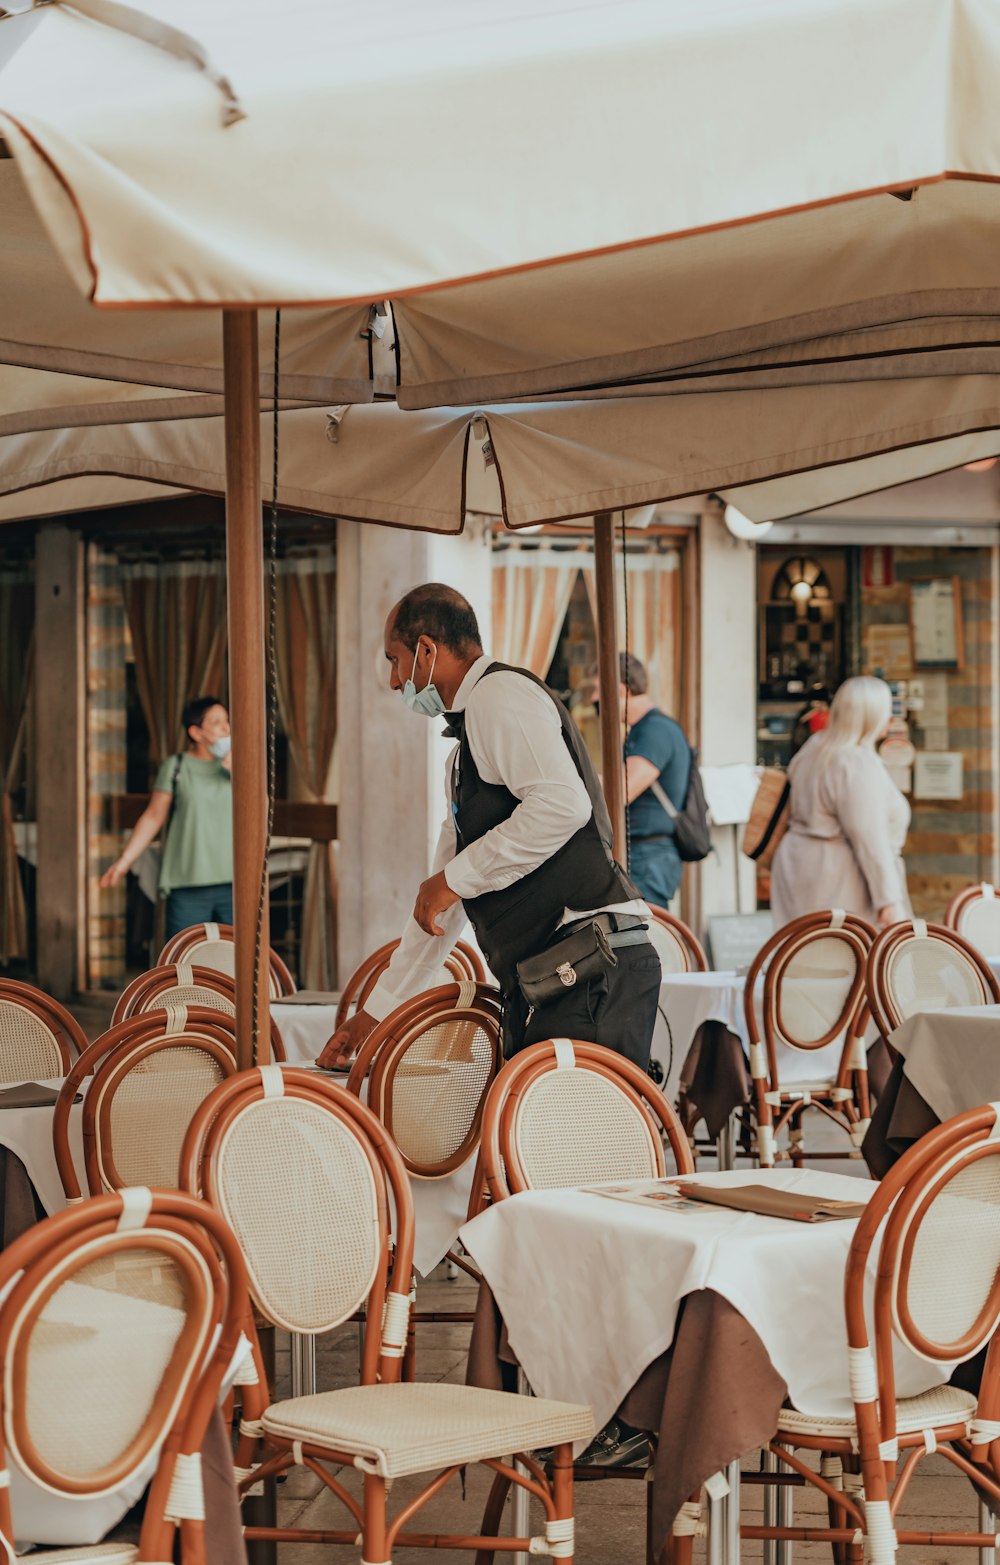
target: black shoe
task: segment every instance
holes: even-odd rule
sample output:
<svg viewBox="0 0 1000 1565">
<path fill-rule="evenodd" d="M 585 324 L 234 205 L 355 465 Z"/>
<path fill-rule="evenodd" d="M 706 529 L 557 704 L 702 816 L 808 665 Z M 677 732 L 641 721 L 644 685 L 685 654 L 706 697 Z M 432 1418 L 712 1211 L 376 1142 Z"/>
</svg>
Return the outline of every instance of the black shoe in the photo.
<svg viewBox="0 0 1000 1565">
<path fill-rule="evenodd" d="M 637 1465 L 647 1465 L 651 1459 L 651 1448 L 648 1435 L 625 1425 L 613 1418 L 599 1433 L 575 1461 L 574 1466 L 608 1469 L 622 1468 Z M 552 1448 L 534 1451 L 534 1458 L 543 1466 L 552 1460 Z"/>
</svg>

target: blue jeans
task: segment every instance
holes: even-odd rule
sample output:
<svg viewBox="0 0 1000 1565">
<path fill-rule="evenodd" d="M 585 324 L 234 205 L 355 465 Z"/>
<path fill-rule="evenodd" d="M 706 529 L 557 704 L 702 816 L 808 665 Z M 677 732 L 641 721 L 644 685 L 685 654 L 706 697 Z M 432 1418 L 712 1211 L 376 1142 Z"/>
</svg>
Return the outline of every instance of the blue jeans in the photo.
<svg viewBox="0 0 1000 1565">
<path fill-rule="evenodd" d="M 666 909 L 677 890 L 681 879 L 682 865 L 672 835 L 661 837 L 632 839 L 630 847 L 629 875 L 645 899 Z"/>
<path fill-rule="evenodd" d="M 182 930 L 200 923 L 214 922 L 233 924 L 232 883 L 223 883 L 214 885 L 179 887 L 170 892 L 166 900 L 165 939 L 169 940 Z"/>
</svg>

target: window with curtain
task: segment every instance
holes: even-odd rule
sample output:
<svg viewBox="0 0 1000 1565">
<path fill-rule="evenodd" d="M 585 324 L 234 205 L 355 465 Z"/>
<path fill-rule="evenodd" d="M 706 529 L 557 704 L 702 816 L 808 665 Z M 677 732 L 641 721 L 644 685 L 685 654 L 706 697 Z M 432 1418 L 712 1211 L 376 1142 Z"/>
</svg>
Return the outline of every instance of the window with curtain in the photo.
<svg viewBox="0 0 1000 1565">
<path fill-rule="evenodd" d="M 18 784 L 23 767 L 32 676 L 34 633 L 34 593 L 32 572 L 25 565 L 0 568 L 0 777 L 2 816 L 0 820 L 0 964 L 22 959 L 29 955 L 27 916 L 14 831 L 14 816 L 11 794 Z"/>
<path fill-rule="evenodd" d="M 582 561 L 579 551 L 539 547 L 530 547 L 511 542 L 506 548 L 494 550 L 492 577 L 492 654 L 501 661 L 524 667 L 544 679 L 552 663 Z"/>
</svg>

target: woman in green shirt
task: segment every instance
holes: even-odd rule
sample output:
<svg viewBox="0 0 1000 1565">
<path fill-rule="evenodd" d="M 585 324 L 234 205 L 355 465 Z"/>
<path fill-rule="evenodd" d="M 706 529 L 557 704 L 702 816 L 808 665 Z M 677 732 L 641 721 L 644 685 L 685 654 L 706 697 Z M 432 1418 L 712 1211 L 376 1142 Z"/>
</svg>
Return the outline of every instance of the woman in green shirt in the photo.
<svg viewBox="0 0 1000 1565">
<path fill-rule="evenodd" d="M 181 716 L 188 746 L 185 753 L 167 758 L 159 769 L 149 803 L 137 823 L 121 855 L 100 879 L 101 888 L 114 887 L 157 835 L 166 828 L 159 880 L 160 897 L 166 899 L 166 939 L 194 924 L 206 922 L 232 923 L 232 889 L 233 867 L 230 725 L 227 709 L 216 696 L 206 695 L 188 702 Z"/>
</svg>

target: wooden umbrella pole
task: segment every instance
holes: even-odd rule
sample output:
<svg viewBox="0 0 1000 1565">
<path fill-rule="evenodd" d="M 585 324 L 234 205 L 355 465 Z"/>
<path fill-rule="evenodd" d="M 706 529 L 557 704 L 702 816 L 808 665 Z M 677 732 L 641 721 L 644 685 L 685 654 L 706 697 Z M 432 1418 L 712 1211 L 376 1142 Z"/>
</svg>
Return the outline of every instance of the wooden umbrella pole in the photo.
<svg viewBox="0 0 1000 1565">
<path fill-rule="evenodd" d="M 614 854 L 618 862 L 624 865 L 626 856 L 625 810 L 622 758 L 622 722 L 619 695 L 620 678 L 614 578 L 614 542 L 613 521 L 610 512 L 595 515 L 594 524 L 598 668 L 600 688 L 600 722 L 603 787 L 613 830 Z"/>
<path fill-rule="evenodd" d="M 258 1064 L 268 1063 L 270 1031 L 268 969 L 269 933 L 268 905 L 265 885 L 260 963 L 256 958 L 256 922 L 266 855 L 267 787 L 265 653 L 260 461 L 258 319 L 256 310 L 223 311 L 226 475 L 226 544 L 234 827 L 234 900 L 237 1063 L 242 1070 L 253 1065 L 253 1021 L 255 990 L 258 1039 Z"/>
</svg>

